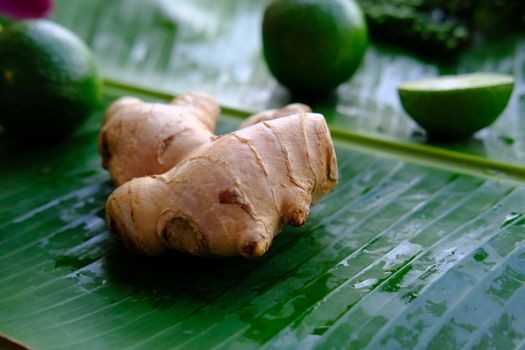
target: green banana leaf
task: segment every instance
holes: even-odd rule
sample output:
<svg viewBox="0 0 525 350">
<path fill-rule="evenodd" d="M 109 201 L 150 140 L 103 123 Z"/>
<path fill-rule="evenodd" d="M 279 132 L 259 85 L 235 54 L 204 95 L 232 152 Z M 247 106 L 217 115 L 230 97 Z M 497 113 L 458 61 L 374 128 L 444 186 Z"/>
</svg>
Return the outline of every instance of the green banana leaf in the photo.
<svg viewBox="0 0 525 350">
<path fill-rule="evenodd" d="M 263 258 L 212 261 L 174 253 L 154 258 L 132 255 L 108 234 L 104 220 L 104 202 L 113 189 L 95 148 L 103 108 L 67 143 L 46 149 L 20 149 L 0 136 L 0 333 L 35 349 L 286 348 L 452 349 L 457 348 L 502 349 L 523 348 L 525 333 L 525 169 L 522 165 L 520 123 L 523 49 L 519 40 L 499 44 L 501 48 L 479 47 L 465 54 L 454 67 L 442 67 L 390 49 L 373 46 L 361 71 L 329 101 L 321 101 L 316 107 L 328 118 L 336 146 L 341 183 L 313 209 L 305 227 L 284 229 Z M 107 79 L 104 106 L 121 95 L 135 95 L 150 100 L 168 101 L 171 94 L 194 90 L 215 92 L 225 106 L 218 133 L 234 130 L 247 112 L 287 103 L 291 97 L 269 77 L 261 57 L 258 30 L 264 1 L 144 1 L 57 0 L 54 18 L 80 34 L 95 51 Z M 499 122 L 477 141 L 443 147 L 423 145 L 413 134 L 414 126 L 402 113 L 395 97 L 395 82 L 425 75 L 468 70 L 494 70 L 521 74 L 512 105 Z"/>
</svg>

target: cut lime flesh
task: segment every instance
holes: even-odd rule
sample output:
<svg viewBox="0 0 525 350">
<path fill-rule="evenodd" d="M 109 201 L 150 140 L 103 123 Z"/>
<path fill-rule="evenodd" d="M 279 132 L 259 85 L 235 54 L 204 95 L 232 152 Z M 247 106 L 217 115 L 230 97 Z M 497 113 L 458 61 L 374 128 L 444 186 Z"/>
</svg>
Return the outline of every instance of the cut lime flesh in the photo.
<svg viewBox="0 0 525 350">
<path fill-rule="evenodd" d="M 488 73 L 475 73 L 453 76 L 444 76 L 433 79 L 414 82 L 408 82 L 399 85 L 399 89 L 415 91 L 442 91 L 446 92 L 470 89 L 476 89 L 504 85 L 514 85 L 514 79 L 511 75 Z"/>
</svg>

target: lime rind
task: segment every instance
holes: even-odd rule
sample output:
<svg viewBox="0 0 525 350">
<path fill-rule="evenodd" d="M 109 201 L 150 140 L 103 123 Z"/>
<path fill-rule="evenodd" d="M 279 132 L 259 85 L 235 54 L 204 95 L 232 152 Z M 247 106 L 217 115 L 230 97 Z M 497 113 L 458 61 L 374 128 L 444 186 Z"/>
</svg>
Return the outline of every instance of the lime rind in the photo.
<svg viewBox="0 0 525 350">
<path fill-rule="evenodd" d="M 0 103 L 3 109 L 0 115 L 0 123 L 6 132 L 26 143 L 30 142 L 42 144 L 44 142 L 52 143 L 64 139 L 77 129 L 97 109 L 102 97 L 102 78 L 93 55 L 85 43 L 72 32 L 59 24 L 46 20 L 34 20 L 17 23 L 7 27 L 0 33 Z"/>
<path fill-rule="evenodd" d="M 294 94 L 303 97 L 315 98 L 329 94 L 341 84 L 351 78 L 361 64 L 368 45 L 368 31 L 365 18 L 358 3 L 353 0 L 274 0 L 269 3 L 264 12 L 262 24 L 262 44 L 263 54 L 269 70 L 279 83 L 286 87 Z"/>
</svg>

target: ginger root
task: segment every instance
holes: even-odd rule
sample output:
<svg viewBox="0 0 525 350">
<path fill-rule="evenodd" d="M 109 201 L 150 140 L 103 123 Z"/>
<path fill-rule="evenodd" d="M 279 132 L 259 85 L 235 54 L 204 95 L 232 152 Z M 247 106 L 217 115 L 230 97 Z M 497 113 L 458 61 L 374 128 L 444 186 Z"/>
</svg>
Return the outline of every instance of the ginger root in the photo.
<svg viewBox="0 0 525 350">
<path fill-rule="evenodd" d="M 214 97 L 203 93 L 189 93 L 174 99 L 170 104 L 152 103 L 146 103 L 136 98 L 128 97 L 120 98 L 111 105 L 106 112 L 98 142 L 104 168 L 108 170 L 115 184 L 120 185 L 136 177 L 164 173 L 180 162 L 200 146 L 212 142 L 216 137 L 213 132 L 220 113 L 220 108 Z"/>
<path fill-rule="evenodd" d="M 311 206 L 336 185 L 338 177 L 336 157 L 329 131 L 322 115 L 309 113 L 302 113 L 260 122 L 201 145 L 184 160 L 166 173 L 133 179 L 116 189 L 107 201 L 106 214 L 109 228 L 129 249 L 150 255 L 160 254 L 170 248 L 198 256 L 221 257 L 240 255 L 247 257 L 255 257 L 264 254 L 284 223 L 299 227 L 305 222 Z M 274 118 L 280 115 L 270 110 Z M 267 115 L 259 118 L 273 119 Z"/>
<path fill-rule="evenodd" d="M 217 137 L 213 132 L 221 110 L 214 96 L 203 93 L 188 93 L 173 100 L 170 104 L 154 103 L 147 103 L 133 97 L 123 97 L 112 103 L 106 112 L 98 141 L 99 151 L 102 157 L 102 164 L 109 172 L 114 183 L 118 186 L 134 178 L 149 175 L 162 174 L 181 162 L 202 145 L 210 143 Z M 269 110 L 252 116 L 245 121 L 241 127 L 248 126 L 264 120 L 269 120 L 293 114 L 312 111 L 308 106 L 296 103 L 287 106 L 281 109 Z"/>
</svg>

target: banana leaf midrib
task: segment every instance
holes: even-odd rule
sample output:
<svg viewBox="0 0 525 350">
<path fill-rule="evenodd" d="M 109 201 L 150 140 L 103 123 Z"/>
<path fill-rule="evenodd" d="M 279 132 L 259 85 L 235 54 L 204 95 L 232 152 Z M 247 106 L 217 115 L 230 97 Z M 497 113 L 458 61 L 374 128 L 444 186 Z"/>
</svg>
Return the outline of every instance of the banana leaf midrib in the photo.
<svg viewBox="0 0 525 350">
<path fill-rule="evenodd" d="M 328 125 L 335 143 L 368 152 L 376 153 L 418 164 L 489 179 L 519 184 L 525 183 L 525 166 L 502 161 L 497 161 L 479 156 L 454 151 L 429 145 L 405 142 L 395 139 L 363 132 L 359 132 L 335 127 Z M 112 78 L 104 78 L 105 92 L 110 95 L 120 96 L 127 93 L 157 100 L 167 101 L 175 97 L 173 93 L 117 80 Z M 256 112 L 220 105 L 224 115 L 220 117 L 237 123 Z"/>
</svg>

